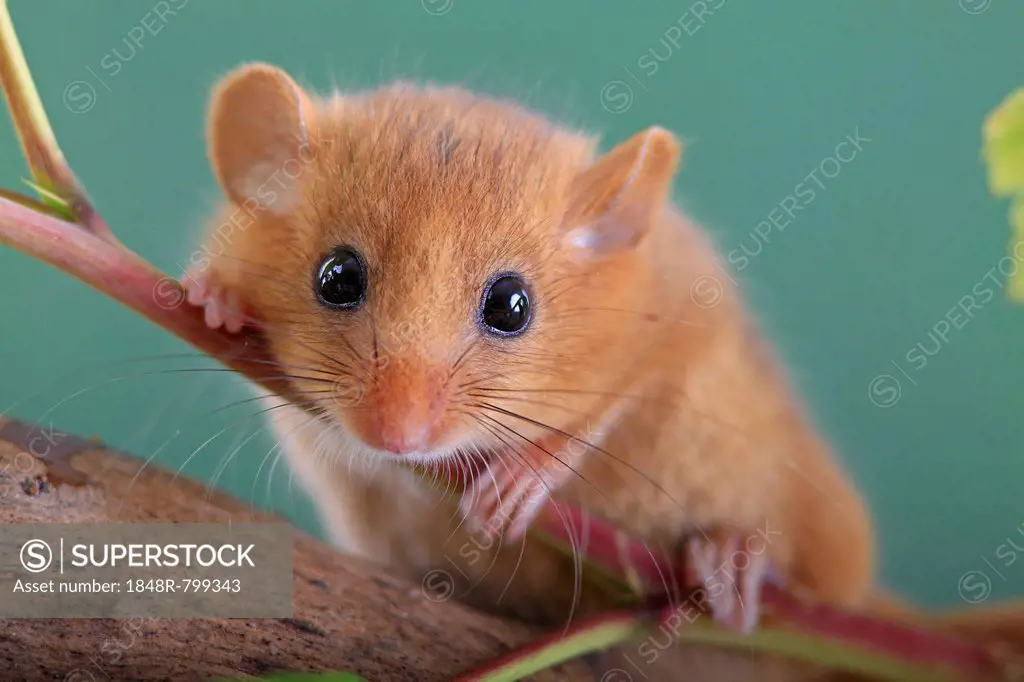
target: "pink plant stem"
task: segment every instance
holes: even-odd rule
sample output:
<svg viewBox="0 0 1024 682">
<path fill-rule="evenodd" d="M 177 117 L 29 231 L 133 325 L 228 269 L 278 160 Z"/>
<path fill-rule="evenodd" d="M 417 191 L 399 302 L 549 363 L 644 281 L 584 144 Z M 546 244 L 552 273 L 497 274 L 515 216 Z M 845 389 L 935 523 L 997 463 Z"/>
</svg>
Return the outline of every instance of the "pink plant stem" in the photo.
<svg viewBox="0 0 1024 682">
<path fill-rule="evenodd" d="M 825 605 L 798 600 L 776 585 L 768 584 L 763 591 L 763 604 L 772 621 L 778 621 L 781 628 L 805 633 L 816 637 L 846 644 L 911 663 L 943 669 L 955 670 L 967 679 L 991 680 L 999 670 L 998 662 L 984 647 L 948 634 L 887 621 L 864 614 L 844 611 Z"/>
<path fill-rule="evenodd" d="M 998 679 L 1001 672 L 1000 661 L 982 645 L 936 631 L 885 620 L 862 613 L 855 613 L 797 598 L 777 585 L 769 583 L 763 589 L 762 602 L 766 617 L 763 625 L 786 631 L 802 633 L 812 637 L 940 670 L 954 671 L 965 679 L 978 680 Z M 538 529 L 568 547 L 571 527 L 578 533 L 587 523 L 589 536 L 585 557 L 625 582 L 628 572 L 638 576 L 644 588 L 656 596 L 661 591 L 663 620 L 678 614 L 679 605 L 671 603 L 665 583 L 692 589 L 698 586 L 683 586 L 681 578 L 682 570 L 667 558 L 633 539 L 623 538 L 620 532 L 609 524 L 591 516 L 583 517 L 582 510 L 559 504 L 560 517 L 550 505 L 542 514 L 537 525 Z"/>
<path fill-rule="evenodd" d="M 85 230 L 79 226 L 42 213 L 0 196 L 0 242 L 48 263 L 70 274 L 123 304 L 201 350 L 274 392 L 281 393 L 287 386 L 266 377 L 275 375 L 267 369 L 273 365 L 263 348 L 261 338 L 255 332 L 235 336 L 210 329 L 205 325 L 201 310 L 185 303 L 185 292 L 179 282 L 163 274 L 146 261 L 114 240 L 109 240 Z"/>
</svg>

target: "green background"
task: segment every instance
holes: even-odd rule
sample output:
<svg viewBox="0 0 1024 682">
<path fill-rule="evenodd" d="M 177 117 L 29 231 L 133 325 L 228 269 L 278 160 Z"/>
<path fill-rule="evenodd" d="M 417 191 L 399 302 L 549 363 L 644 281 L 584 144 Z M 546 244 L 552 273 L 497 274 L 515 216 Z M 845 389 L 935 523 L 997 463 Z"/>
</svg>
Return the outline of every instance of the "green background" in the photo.
<svg viewBox="0 0 1024 682">
<path fill-rule="evenodd" d="M 218 75 L 245 60 L 274 61 L 314 87 L 363 88 L 398 76 L 458 83 L 512 97 L 605 136 L 608 145 L 654 123 L 669 127 L 688 141 L 676 196 L 715 236 L 724 251 L 762 248 L 740 273 L 752 304 L 792 368 L 793 377 L 872 504 L 879 526 L 883 578 L 896 590 L 934 605 L 958 604 L 961 577 L 973 570 L 987 575 L 994 599 L 1024 593 L 1024 562 L 1000 547 L 1012 536 L 1024 548 L 1021 443 L 1024 439 L 1024 308 L 1006 302 L 997 265 L 1008 244 L 1007 202 L 989 197 L 979 155 L 981 120 L 1013 89 L 1024 84 L 1024 3 L 1006 0 L 945 0 L 770 3 L 728 0 L 700 24 L 687 2 L 598 3 L 591 0 L 296 2 L 192 0 L 162 23 L 145 3 L 11 0 L 13 15 L 46 107 L 67 156 L 113 227 L 130 246 L 177 276 L 217 195 L 204 155 L 202 128 L 208 88 Z M 214 411 L 250 395 L 226 373 L 163 371 L 216 366 L 189 353 L 188 347 L 71 278 L 9 250 L 0 250 L 0 355 L 3 359 L 0 410 L 105 440 L 216 484 L 314 528 L 310 505 L 277 459 L 252 402 Z M 853 132 L 871 141 L 829 178 L 789 225 L 761 239 L 752 231 Z M 959 300 L 983 280 L 997 294 L 936 346 L 929 333 Z M 17 188 L 26 171 L 7 123 L 0 127 L 0 184 Z M 868 386 L 881 374 L 900 381 L 899 400 L 885 408 L 872 404 Z M 932 352 L 923 368 L 908 361 L 918 343 Z M 891 400 L 895 386 L 884 378 L 873 396 Z M 154 32 L 131 46 L 144 20 Z M 968 597 L 981 597 L 975 573 Z"/>
</svg>

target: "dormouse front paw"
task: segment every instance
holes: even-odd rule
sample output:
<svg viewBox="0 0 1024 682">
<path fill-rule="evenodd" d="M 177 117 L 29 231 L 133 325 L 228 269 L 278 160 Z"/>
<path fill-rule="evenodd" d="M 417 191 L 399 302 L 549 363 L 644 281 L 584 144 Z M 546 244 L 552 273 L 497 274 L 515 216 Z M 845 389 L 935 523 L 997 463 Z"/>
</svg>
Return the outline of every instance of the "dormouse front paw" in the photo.
<svg viewBox="0 0 1024 682">
<path fill-rule="evenodd" d="M 563 447 L 565 439 L 552 437 L 531 442 L 530 447 L 514 453 L 502 452 L 495 455 L 487 464 L 485 470 L 478 473 L 463 492 L 460 508 L 471 530 L 481 532 L 491 539 L 501 536 L 510 541 L 521 539 L 558 488 L 562 486 L 573 471 L 571 467 L 573 454 Z"/>
<path fill-rule="evenodd" d="M 223 327 L 230 333 L 238 333 L 245 326 L 246 314 L 237 294 L 215 283 L 208 268 L 193 268 L 186 272 L 181 282 L 185 289 L 188 303 L 195 306 L 204 308 L 204 319 L 207 326 L 213 329 Z"/>
<path fill-rule="evenodd" d="M 686 538 L 682 549 L 686 587 L 703 594 L 712 617 L 717 624 L 735 632 L 750 633 L 757 625 L 760 618 L 761 589 L 770 575 L 770 562 L 768 556 L 769 539 L 763 533 L 749 533 L 727 530 L 708 533 L 697 532 Z"/>
<path fill-rule="evenodd" d="M 543 475 L 521 464 L 499 462 L 491 465 L 490 472 L 481 472 L 463 492 L 460 509 L 471 530 L 480 533 L 490 540 L 502 537 L 512 542 L 522 537 L 539 511 L 550 498 L 550 481 L 546 481 Z"/>
</svg>

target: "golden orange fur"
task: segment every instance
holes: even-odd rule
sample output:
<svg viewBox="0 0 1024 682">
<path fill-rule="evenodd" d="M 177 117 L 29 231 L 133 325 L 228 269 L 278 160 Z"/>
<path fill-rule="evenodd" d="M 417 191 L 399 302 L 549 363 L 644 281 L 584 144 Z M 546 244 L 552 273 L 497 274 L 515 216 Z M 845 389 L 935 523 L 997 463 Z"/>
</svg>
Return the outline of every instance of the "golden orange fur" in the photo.
<svg viewBox="0 0 1024 682">
<path fill-rule="evenodd" d="M 711 542 L 725 533 L 757 541 L 785 582 L 827 601 L 856 605 L 866 598 L 873 584 L 874 544 L 870 519 L 862 500 L 792 394 L 707 236 L 670 202 L 680 146 L 667 131 L 651 128 L 602 156 L 594 137 L 564 128 L 518 106 L 455 89 L 397 84 L 374 92 L 312 97 L 276 68 L 254 65 L 232 72 L 214 93 L 210 122 L 211 161 L 229 201 L 193 262 L 192 285 L 257 319 L 292 386 L 316 404 L 314 415 L 267 395 L 270 415 L 289 461 L 317 503 L 333 540 L 346 549 L 391 565 L 416 579 L 444 570 L 466 600 L 535 617 L 563 617 L 575 603 L 584 610 L 601 605 L 573 592 L 576 570 L 532 540 L 481 540 L 464 526 L 456 496 L 395 462 L 454 462 L 489 453 L 492 473 L 511 465 L 542 469 L 557 498 L 577 502 L 658 548 L 676 552 L 693 536 Z M 525 334 L 494 339 L 475 322 L 484 286 L 499 272 L 517 272 L 529 283 L 535 316 Z M 326 309 L 313 294 L 313 275 L 326 253 L 340 244 L 358 248 L 368 266 L 366 304 L 351 312 Z M 419 426 L 430 429 L 424 446 L 410 457 L 382 451 L 389 434 Z"/>
</svg>

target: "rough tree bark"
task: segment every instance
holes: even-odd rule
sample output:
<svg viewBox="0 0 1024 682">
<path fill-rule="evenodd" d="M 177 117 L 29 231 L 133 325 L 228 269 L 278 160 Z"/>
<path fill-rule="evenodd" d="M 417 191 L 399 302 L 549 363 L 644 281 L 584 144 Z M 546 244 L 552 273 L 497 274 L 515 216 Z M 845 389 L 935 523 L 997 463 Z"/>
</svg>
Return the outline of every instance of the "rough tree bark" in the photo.
<svg viewBox="0 0 1024 682">
<path fill-rule="evenodd" d="M 64 680 L 68 682 L 103 682 L 107 680 L 192 680 L 259 675 L 282 671 L 350 670 L 373 682 L 449 680 L 544 633 L 531 626 L 481 613 L 455 602 L 432 597 L 419 586 L 393 577 L 380 567 L 342 554 L 296 529 L 294 545 L 294 616 L 289 619 L 0 619 L 0 680 Z M 95 441 L 0 417 L 0 523 L 199 522 L 243 522 L 280 521 L 222 493 L 209 493 L 205 485 L 177 476 L 133 456 L 116 452 Z M 634 643 L 553 669 L 530 679 L 615 682 L 680 679 L 708 682 L 748 680 L 837 682 L 854 678 L 744 652 L 670 644 L 663 632 L 648 637 L 646 652 L 659 652 L 654 662 Z M 991 613 L 976 620 L 963 618 L 948 627 L 990 642 L 1021 642 L 1023 613 L 1019 606 L 999 618 Z"/>
<path fill-rule="evenodd" d="M 374 681 L 447 680 L 540 634 L 523 624 L 493 618 L 452 602 L 432 601 L 420 588 L 389 576 L 378 567 L 343 555 L 297 530 L 294 545 L 294 618 L 281 620 L 265 619 L 181 620 L 46 619 L 0 620 L 0 680 L 180 680 L 264 674 L 273 671 L 348 669 Z M 223 494 L 209 494 L 204 486 L 149 465 L 138 476 L 142 460 L 113 451 L 96 442 L 0 418 L 0 523 L 155 522 L 253 522 L 277 520 Z M 598 679 L 581 662 L 545 674 L 544 679 Z"/>
</svg>

